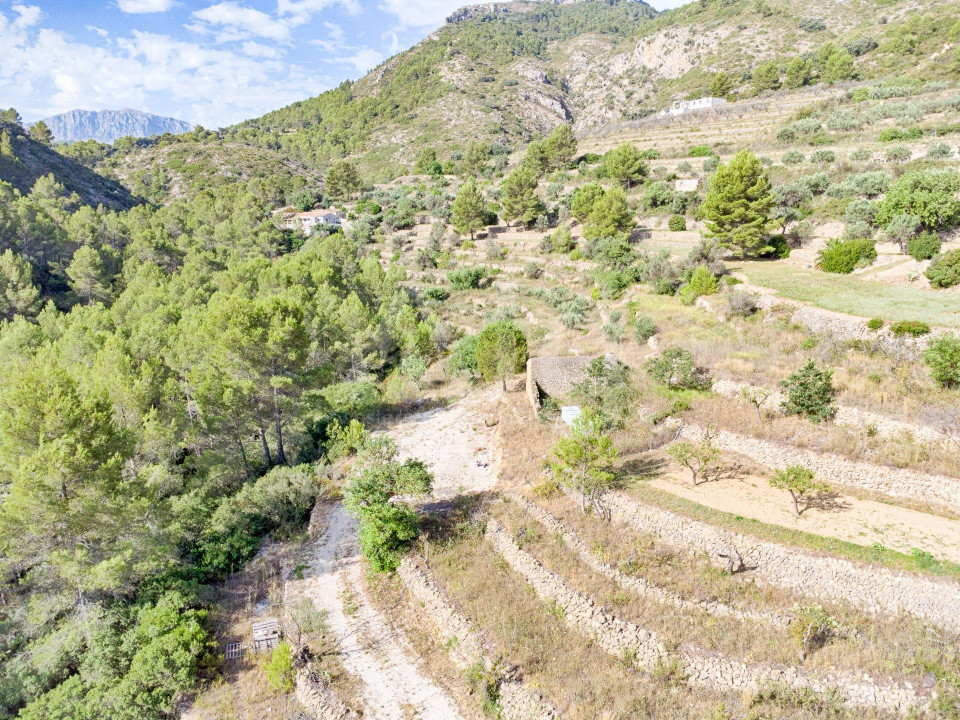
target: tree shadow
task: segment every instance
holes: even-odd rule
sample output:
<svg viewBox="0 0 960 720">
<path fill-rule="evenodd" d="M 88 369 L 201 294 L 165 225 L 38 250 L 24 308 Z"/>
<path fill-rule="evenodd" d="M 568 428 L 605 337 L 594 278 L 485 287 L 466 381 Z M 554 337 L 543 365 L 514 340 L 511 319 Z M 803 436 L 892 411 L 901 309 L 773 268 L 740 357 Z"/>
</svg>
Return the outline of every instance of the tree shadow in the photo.
<svg viewBox="0 0 960 720">
<path fill-rule="evenodd" d="M 748 474 L 745 467 L 737 462 L 732 464 L 720 466 L 705 473 L 704 473 L 697 485 L 707 482 L 718 482 L 724 480 L 742 480 L 746 478 Z"/>
<path fill-rule="evenodd" d="M 806 498 L 802 506 L 801 515 L 808 510 L 813 509 L 825 512 L 831 512 L 835 513 L 847 511 L 852 509 L 852 504 L 847 500 L 842 498 L 837 492 L 831 491 L 817 493 Z"/>
<path fill-rule="evenodd" d="M 617 484 L 621 487 L 631 482 L 650 480 L 660 475 L 666 466 L 666 462 L 662 458 L 641 455 L 624 461 L 616 468 Z"/>
</svg>

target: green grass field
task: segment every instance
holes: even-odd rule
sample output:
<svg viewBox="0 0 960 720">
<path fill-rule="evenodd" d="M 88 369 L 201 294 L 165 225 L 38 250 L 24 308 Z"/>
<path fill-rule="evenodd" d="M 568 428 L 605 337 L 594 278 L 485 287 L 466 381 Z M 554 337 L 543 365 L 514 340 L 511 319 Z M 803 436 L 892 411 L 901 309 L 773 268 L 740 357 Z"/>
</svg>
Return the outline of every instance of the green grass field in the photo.
<svg viewBox="0 0 960 720">
<path fill-rule="evenodd" d="M 783 297 L 811 304 L 826 309 L 869 318 L 878 317 L 888 321 L 920 320 L 936 326 L 960 327 L 960 295 L 906 286 L 894 286 L 873 282 L 856 277 L 823 273 L 818 271 L 793 268 L 781 263 L 748 261 L 731 267 L 734 271 L 741 271 L 748 277 L 751 283 L 776 290 Z"/>
</svg>

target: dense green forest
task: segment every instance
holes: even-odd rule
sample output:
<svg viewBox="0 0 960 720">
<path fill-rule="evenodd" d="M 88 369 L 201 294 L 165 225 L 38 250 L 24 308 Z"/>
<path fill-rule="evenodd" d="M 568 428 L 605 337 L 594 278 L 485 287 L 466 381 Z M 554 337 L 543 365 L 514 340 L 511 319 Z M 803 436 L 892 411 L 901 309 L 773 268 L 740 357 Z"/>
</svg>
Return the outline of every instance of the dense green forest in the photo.
<svg viewBox="0 0 960 720">
<path fill-rule="evenodd" d="M 312 464 L 320 457 L 330 419 L 344 420 L 380 401 L 374 381 L 390 372 L 403 356 L 435 357 L 435 318 L 426 321 L 400 283 L 403 271 L 385 270 L 377 254 L 341 233 L 304 239 L 273 224 L 268 211 L 275 203 L 259 180 L 201 191 L 192 201 L 114 211 L 84 205 L 52 177 L 42 177 L 26 195 L 0 182 L 0 365 L 4 381 L 0 390 L 0 575 L 0 716 L 28 718 L 153 718 L 170 716 L 178 694 L 212 672 L 215 651 L 205 623 L 205 585 L 251 558 L 264 532 L 298 528 L 322 485 Z"/>
</svg>

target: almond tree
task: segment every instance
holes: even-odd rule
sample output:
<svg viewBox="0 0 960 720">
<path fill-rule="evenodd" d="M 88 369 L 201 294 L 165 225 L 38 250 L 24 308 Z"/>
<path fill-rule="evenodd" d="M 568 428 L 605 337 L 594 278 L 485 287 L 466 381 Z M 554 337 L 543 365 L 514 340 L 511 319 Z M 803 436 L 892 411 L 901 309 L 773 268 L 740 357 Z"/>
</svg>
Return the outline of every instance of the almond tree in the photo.
<svg viewBox="0 0 960 720">
<path fill-rule="evenodd" d="M 706 471 L 720 459 L 720 450 L 713 445 L 713 433 L 705 431 L 700 442 L 695 445 L 687 440 L 675 443 L 666 451 L 678 464 L 690 469 L 693 486 L 698 486 L 698 477 L 706 477 Z"/>
<path fill-rule="evenodd" d="M 776 470 L 770 481 L 771 487 L 787 490 L 791 496 L 793 508 L 796 517 L 800 519 L 802 511 L 799 506 L 799 500 L 806 495 L 817 492 L 828 492 L 831 488 L 827 483 L 816 480 L 813 471 L 802 466 L 796 465 Z"/>
</svg>

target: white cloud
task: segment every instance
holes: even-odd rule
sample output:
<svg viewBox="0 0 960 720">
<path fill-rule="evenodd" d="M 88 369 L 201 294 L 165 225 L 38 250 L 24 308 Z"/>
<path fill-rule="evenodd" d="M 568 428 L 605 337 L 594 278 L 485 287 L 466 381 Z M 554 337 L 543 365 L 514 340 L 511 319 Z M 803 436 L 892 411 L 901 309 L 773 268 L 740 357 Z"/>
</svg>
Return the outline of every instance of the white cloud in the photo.
<svg viewBox="0 0 960 720">
<path fill-rule="evenodd" d="M 21 28 L 27 28 L 36 25 L 42 17 L 42 13 L 39 7 L 35 6 L 30 6 L 19 4 L 13 4 L 12 9 L 18 14 L 18 18 L 14 21 L 14 25 Z"/>
<path fill-rule="evenodd" d="M 94 33 L 101 37 L 105 38 L 109 36 L 108 30 L 91 25 L 87 25 L 86 30 Z"/>
<path fill-rule="evenodd" d="M 241 46 L 244 54 L 250 57 L 270 59 L 279 59 L 282 54 L 278 49 L 252 41 L 246 41 Z"/>
<path fill-rule="evenodd" d="M 134 31 L 130 36 L 117 38 L 108 48 L 85 44 L 49 28 L 27 28 L 0 9 L 0 96 L 30 120 L 76 108 L 92 109 L 130 107 L 180 118 L 209 127 L 219 127 L 261 114 L 294 101 L 320 93 L 334 84 L 334 79 L 275 59 L 250 56 L 220 48 L 211 48 L 156 33 Z"/>
<path fill-rule="evenodd" d="M 234 41 L 254 37 L 264 38 L 283 42 L 289 40 L 290 35 L 288 24 L 276 20 L 264 12 L 226 0 L 190 14 L 196 22 L 186 27 L 196 32 L 213 34 L 218 42 Z"/>
<path fill-rule="evenodd" d="M 452 11 L 469 4 L 469 0 L 380 0 L 380 9 L 395 16 L 403 27 L 435 27 L 442 24 Z"/>
<path fill-rule="evenodd" d="M 117 0 L 118 7 L 122 12 L 132 14 L 138 14 L 164 12 L 170 10 L 174 4 L 173 0 Z"/>
<path fill-rule="evenodd" d="M 358 50 L 351 55 L 331 58 L 328 61 L 351 65 L 360 73 L 365 73 L 378 65 L 384 60 L 384 56 L 379 52 L 369 48 L 363 48 Z"/>
<path fill-rule="evenodd" d="M 286 18 L 291 25 L 296 26 L 302 25 L 310 21 L 312 15 L 335 5 L 339 5 L 352 15 L 358 15 L 363 11 L 358 0 L 277 0 L 277 15 Z"/>
</svg>

